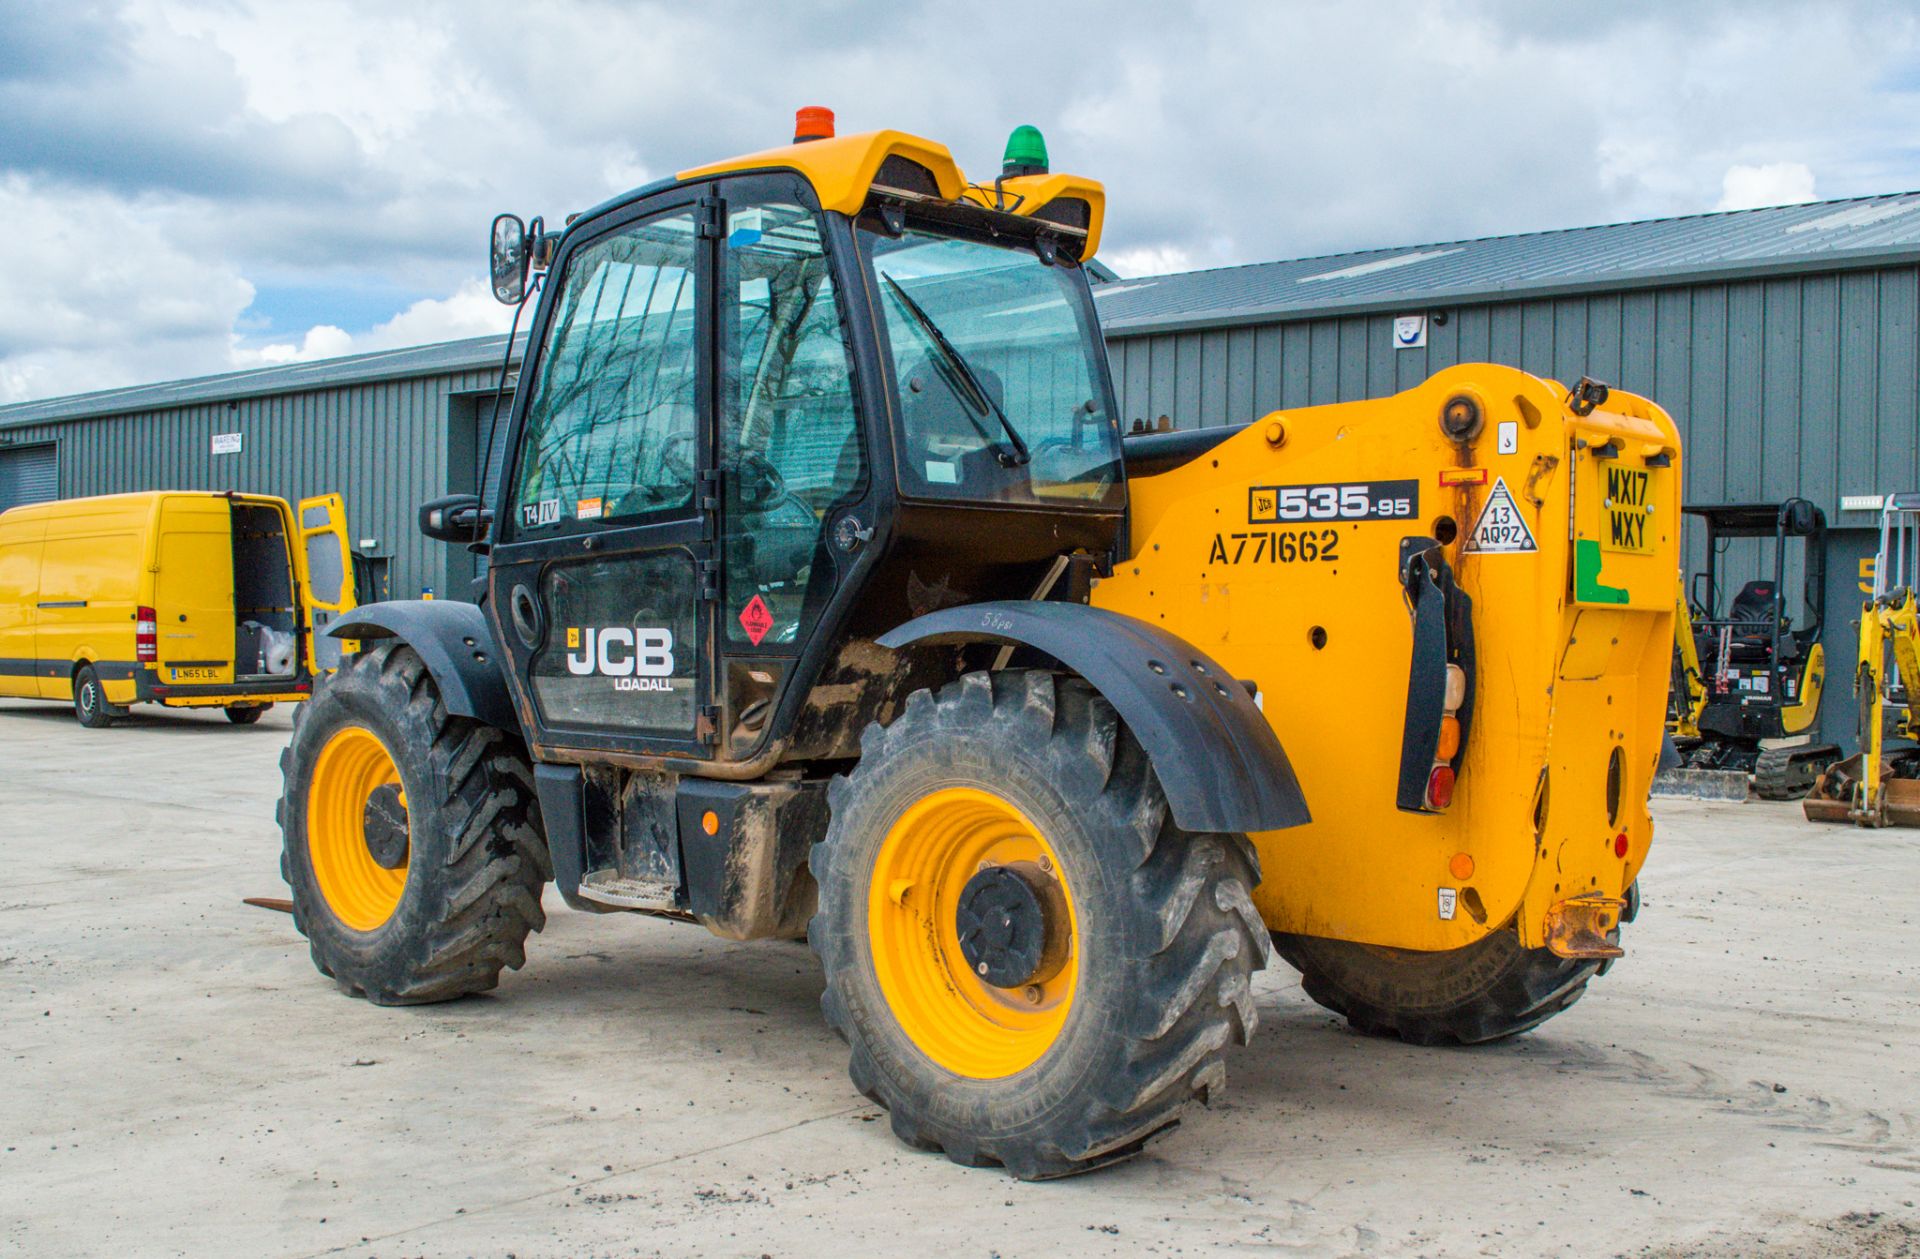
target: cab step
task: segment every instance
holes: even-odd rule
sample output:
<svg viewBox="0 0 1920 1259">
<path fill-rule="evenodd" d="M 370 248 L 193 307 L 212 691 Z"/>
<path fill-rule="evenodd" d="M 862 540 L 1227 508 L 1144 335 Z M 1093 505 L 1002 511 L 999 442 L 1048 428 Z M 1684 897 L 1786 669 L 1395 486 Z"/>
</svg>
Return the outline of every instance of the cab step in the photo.
<svg viewBox="0 0 1920 1259">
<path fill-rule="evenodd" d="M 578 895 L 598 903 L 620 908 L 664 912 L 679 912 L 681 908 L 677 903 L 677 887 L 668 881 L 630 876 L 613 869 L 607 869 L 586 874 L 578 888 Z"/>
</svg>

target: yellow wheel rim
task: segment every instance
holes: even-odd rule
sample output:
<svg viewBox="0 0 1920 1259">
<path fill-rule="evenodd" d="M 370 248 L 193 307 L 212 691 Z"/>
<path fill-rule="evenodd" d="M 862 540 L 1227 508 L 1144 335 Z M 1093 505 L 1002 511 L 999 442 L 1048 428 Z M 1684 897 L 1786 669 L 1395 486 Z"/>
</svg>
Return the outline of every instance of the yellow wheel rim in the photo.
<svg viewBox="0 0 1920 1259">
<path fill-rule="evenodd" d="M 1057 855 L 1036 826 L 1010 802 L 982 789 L 955 787 L 936 791 L 911 805 L 887 832 L 876 858 L 869 890 L 868 934 L 878 982 L 892 1012 L 907 1036 L 938 1065 L 964 1078 L 997 1079 L 1017 1073 L 1039 1060 L 1057 1039 L 1071 1009 L 1079 966 L 1077 926 L 1071 893 Z M 1010 989 L 994 988 L 976 975 L 963 954 L 956 923 L 963 888 L 984 866 L 1021 864 L 1037 866 L 1058 883 L 1065 910 L 1066 960 L 1057 973 L 1041 982 Z"/>
<path fill-rule="evenodd" d="M 363 932 L 375 930 L 390 918 L 400 902 L 410 868 L 410 850 L 397 868 L 387 869 L 376 862 L 368 844 L 365 815 L 370 796 L 381 786 L 402 783 L 394 760 L 378 737 L 362 727 L 348 726 L 335 733 L 321 749 L 315 761 L 307 802 L 306 823 L 308 853 L 315 879 L 330 910 L 347 928 Z"/>
</svg>

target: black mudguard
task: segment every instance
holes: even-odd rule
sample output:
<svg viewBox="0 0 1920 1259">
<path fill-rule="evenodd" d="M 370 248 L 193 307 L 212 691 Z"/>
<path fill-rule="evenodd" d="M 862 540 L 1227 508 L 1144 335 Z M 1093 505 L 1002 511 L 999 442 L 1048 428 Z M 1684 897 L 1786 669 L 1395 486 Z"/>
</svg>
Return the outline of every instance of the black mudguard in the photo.
<svg viewBox="0 0 1920 1259">
<path fill-rule="evenodd" d="M 435 683 L 449 713 L 477 720 L 500 729 L 518 733 L 521 729 L 506 682 L 497 662 L 501 659 L 485 615 L 476 604 L 447 600 L 401 600 L 364 605 L 347 613 L 327 631 L 332 637 L 362 640 L 396 638 L 410 647 L 421 657 Z"/>
<path fill-rule="evenodd" d="M 1109 701 L 1148 754 L 1178 826 L 1196 832 L 1244 832 L 1282 829 L 1312 820 L 1283 746 L 1244 686 L 1212 659 L 1170 632 L 1124 615 L 1075 603 L 1006 601 L 975 604 L 930 613 L 895 628 L 877 640 L 885 647 L 990 642 L 1028 646 L 1049 655 L 1082 677 Z"/>
</svg>

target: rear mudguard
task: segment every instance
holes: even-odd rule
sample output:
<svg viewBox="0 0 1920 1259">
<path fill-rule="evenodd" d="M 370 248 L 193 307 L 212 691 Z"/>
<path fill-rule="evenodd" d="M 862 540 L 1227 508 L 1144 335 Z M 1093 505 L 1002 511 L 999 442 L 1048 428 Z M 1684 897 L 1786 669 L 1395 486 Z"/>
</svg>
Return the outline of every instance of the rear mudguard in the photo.
<svg viewBox="0 0 1920 1259">
<path fill-rule="evenodd" d="M 1054 658 L 1084 679 L 1109 701 L 1148 754 L 1178 826 L 1193 832 L 1240 832 L 1276 830 L 1309 822 L 1310 814 L 1284 749 L 1247 689 L 1214 660 L 1173 634 L 1128 616 L 1075 603 L 1007 601 L 975 604 L 938 611 L 903 624 L 878 639 L 884 647 L 990 642 L 1031 647 Z"/>
<path fill-rule="evenodd" d="M 522 731 L 502 672 L 489 624 L 478 605 L 450 600 L 401 600 L 364 605 L 348 612 L 327 631 L 334 638 L 369 640 L 392 638 L 405 643 L 422 658 L 449 712 L 518 734 Z"/>
</svg>

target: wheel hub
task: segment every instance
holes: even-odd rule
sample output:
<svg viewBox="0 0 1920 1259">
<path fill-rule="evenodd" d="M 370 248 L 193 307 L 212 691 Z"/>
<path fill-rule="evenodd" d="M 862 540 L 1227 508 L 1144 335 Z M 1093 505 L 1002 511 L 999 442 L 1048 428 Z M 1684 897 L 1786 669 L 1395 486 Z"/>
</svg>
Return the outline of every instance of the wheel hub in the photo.
<svg viewBox="0 0 1920 1259">
<path fill-rule="evenodd" d="M 383 869 L 392 870 L 401 868 L 407 863 L 409 838 L 408 815 L 400 784 L 388 783 L 377 787 L 368 795 L 363 814 L 363 825 L 367 849 L 375 863 Z"/>
<path fill-rule="evenodd" d="M 337 730 L 320 748 L 308 773 L 305 830 L 307 856 L 317 888 L 334 917 L 349 931 L 371 932 L 389 920 L 401 902 L 409 877 L 410 859 L 407 802 L 396 763 L 379 737 L 364 727 L 349 725 Z"/>
<path fill-rule="evenodd" d="M 956 931 L 964 961 L 982 981 L 996 988 L 1011 989 L 1042 982 L 1056 974 L 1064 960 L 1064 934 L 1057 925 L 1064 914 L 1056 883 L 1031 862 L 1012 865 L 990 865 L 978 870 L 961 891 L 956 912 Z"/>
</svg>

